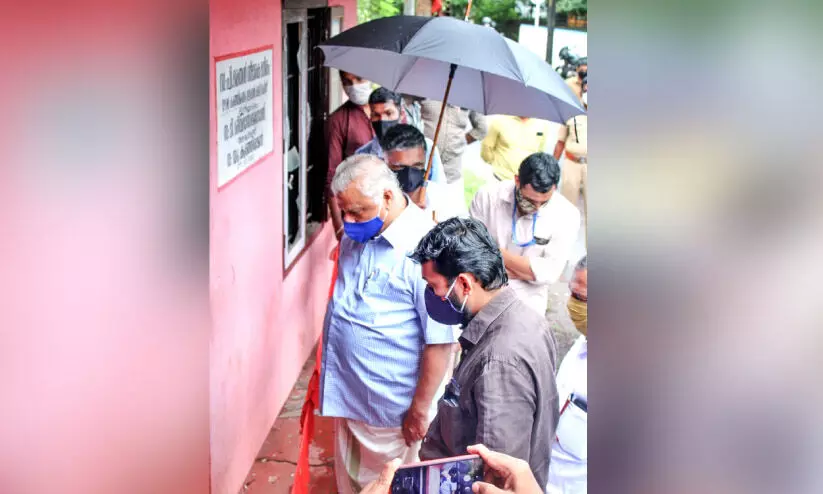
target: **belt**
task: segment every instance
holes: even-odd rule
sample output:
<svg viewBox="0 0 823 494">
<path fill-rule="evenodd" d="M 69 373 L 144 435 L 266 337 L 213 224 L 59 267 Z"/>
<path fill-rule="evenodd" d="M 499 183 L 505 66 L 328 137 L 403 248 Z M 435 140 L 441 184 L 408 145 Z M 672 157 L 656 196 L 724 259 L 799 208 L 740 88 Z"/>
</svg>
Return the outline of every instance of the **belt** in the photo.
<svg viewBox="0 0 823 494">
<path fill-rule="evenodd" d="M 567 151 L 565 153 L 566 158 L 574 162 L 581 164 L 586 164 L 587 162 L 587 158 L 585 157 L 579 157 L 572 154 Z"/>
</svg>

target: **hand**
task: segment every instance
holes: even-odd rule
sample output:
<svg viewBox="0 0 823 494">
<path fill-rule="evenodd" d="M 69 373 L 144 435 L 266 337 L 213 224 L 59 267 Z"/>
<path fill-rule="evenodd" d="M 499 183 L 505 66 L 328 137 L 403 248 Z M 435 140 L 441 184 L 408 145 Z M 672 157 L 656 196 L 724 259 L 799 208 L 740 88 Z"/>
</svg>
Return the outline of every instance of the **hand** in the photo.
<svg viewBox="0 0 823 494">
<path fill-rule="evenodd" d="M 421 440 L 425 437 L 428 429 L 428 415 L 427 411 L 421 412 L 418 406 L 412 405 L 404 417 L 402 428 L 402 432 L 407 446 L 410 446 L 414 443 Z"/>
<path fill-rule="evenodd" d="M 473 492 L 477 494 L 544 494 L 544 489 L 539 486 L 530 469 L 529 465 L 525 461 L 503 454 L 491 451 L 483 445 L 468 446 L 468 453 L 480 455 L 485 464 L 485 482 L 477 482 L 472 487 Z"/>
<path fill-rule="evenodd" d="M 378 480 L 372 482 L 366 485 L 360 494 L 388 494 L 390 490 L 391 484 L 396 471 L 401 463 L 401 459 L 395 459 L 386 464 L 379 477 Z"/>
</svg>

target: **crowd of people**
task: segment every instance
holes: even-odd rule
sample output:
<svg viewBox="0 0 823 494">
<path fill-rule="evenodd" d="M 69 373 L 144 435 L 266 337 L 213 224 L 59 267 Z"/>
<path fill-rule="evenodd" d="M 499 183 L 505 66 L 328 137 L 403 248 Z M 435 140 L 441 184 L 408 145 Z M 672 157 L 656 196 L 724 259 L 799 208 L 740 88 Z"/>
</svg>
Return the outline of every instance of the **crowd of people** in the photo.
<svg viewBox="0 0 823 494">
<path fill-rule="evenodd" d="M 416 99 L 414 112 L 403 96 L 371 84 L 353 74 L 340 73 L 348 101 L 329 117 L 327 194 L 335 234 L 339 240 L 337 276 L 324 320 L 320 414 L 335 418 L 335 473 L 338 493 L 386 494 L 398 465 L 476 453 L 485 460 L 487 483 L 475 483 L 474 492 L 497 492 L 571 494 L 586 492 L 586 429 L 587 261 L 570 258 L 582 224 L 578 198 L 585 189 L 586 158 L 585 116 L 567 122 L 554 142 L 544 121 L 527 118 L 502 116 L 491 118 L 447 104 L 436 148 L 431 142 L 442 103 Z M 546 315 L 550 286 L 560 280 L 567 266 L 574 266 L 567 313 L 581 334 L 558 368 L 556 342 Z M 482 154 L 494 175 L 465 207 L 462 156 L 468 143 L 482 141 Z M 554 155 L 544 150 L 555 143 Z"/>
</svg>

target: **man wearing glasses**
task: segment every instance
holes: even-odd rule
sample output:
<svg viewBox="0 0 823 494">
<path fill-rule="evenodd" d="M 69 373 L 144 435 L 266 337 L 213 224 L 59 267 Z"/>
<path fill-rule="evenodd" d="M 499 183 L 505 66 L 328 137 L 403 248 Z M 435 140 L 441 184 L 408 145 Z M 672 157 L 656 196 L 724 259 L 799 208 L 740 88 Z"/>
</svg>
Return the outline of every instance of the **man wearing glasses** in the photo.
<svg viewBox="0 0 823 494">
<path fill-rule="evenodd" d="M 482 222 L 499 245 L 511 286 L 525 303 L 542 315 L 546 313 L 550 285 L 558 281 L 566 265 L 578 236 L 580 225 L 580 212 L 570 201 L 556 191 L 560 176 L 558 161 L 548 154 L 539 152 L 529 155 L 522 163 L 514 180 L 488 184 L 477 192 L 470 208 L 470 215 Z"/>
</svg>

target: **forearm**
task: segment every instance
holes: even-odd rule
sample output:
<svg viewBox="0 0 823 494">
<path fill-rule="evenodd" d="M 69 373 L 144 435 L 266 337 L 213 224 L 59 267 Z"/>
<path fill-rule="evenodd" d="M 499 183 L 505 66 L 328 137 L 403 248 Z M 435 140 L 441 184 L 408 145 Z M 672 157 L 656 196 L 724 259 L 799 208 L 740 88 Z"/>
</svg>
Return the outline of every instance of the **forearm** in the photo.
<svg viewBox="0 0 823 494">
<path fill-rule="evenodd" d="M 481 143 L 481 158 L 488 163 L 492 163 L 494 156 L 494 151 L 496 146 L 497 138 L 497 130 L 493 126 L 489 128 L 488 133 Z"/>
<path fill-rule="evenodd" d="M 343 225 L 342 218 L 339 207 L 336 200 L 332 194 L 328 194 L 328 200 L 331 218 L 334 232 L 337 237 L 340 238 L 340 234 L 337 233 L 340 232 Z"/>
<path fill-rule="evenodd" d="M 565 145 L 564 141 L 557 141 L 553 154 L 554 158 L 559 160 L 564 150 L 565 146 Z"/>
<path fill-rule="evenodd" d="M 481 140 L 485 138 L 488 133 L 488 128 L 487 121 L 485 116 L 476 112 L 470 112 L 469 117 L 472 129 L 469 133 L 473 138 L 473 140 Z"/>
<path fill-rule="evenodd" d="M 535 281 L 535 275 L 531 267 L 531 263 L 527 257 L 514 254 L 505 249 L 501 249 L 505 267 L 511 278 L 528 281 Z"/>
<path fill-rule="evenodd" d="M 428 345 L 424 349 L 420 367 L 420 373 L 414 397 L 412 403 L 412 408 L 421 413 L 427 412 L 445 376 L 451 353 L 453 349 L 453 343 L 444 344 Z"/>
</svg>

